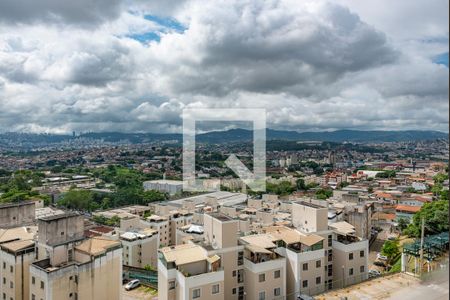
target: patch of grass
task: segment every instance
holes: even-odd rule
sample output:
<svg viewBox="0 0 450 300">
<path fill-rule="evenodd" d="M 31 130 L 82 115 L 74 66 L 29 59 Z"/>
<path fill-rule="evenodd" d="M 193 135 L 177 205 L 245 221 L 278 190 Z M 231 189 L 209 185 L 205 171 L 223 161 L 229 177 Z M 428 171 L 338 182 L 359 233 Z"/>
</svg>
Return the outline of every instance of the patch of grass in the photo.
<svg viewBox="0 0 450 300">
<path fill-rule="evenodd" d="M 148 293 L 152 295 L 157 295 L 157 290 L 153 288 L 141 285 L 139 288 L 139 291 L 146 293 Z"/>
<path fill-rule="evenodd" d="M 391 273 L 400 272 L 401 270 L 401 255 L 400 255 L 389 271 L 389 273 Z"/>
</svg>

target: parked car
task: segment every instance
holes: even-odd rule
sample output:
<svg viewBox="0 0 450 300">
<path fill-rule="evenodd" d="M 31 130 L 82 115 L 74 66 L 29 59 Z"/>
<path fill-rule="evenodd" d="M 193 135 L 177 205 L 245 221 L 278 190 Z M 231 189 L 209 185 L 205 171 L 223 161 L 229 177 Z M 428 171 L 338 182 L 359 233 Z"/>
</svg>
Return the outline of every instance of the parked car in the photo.
<svg viewBox="0 0 450 300">
<path fill-rule="evenodd" d="M 377 259 L 387 261 L 388 260 L 387 256 L 381 255 L 381 253 L 377 253 Z"/>
<path fill-rule="evenodd" d="M 368 275 L 369 273 L 369 278 L 371 278 L 381 276 L 381 272 L 377 270 L 369 270 Z"/>
<path fill-rule="evenodd" d="M 304 294 L 299 294 L 301 295 L 297 296 L 297 300 L 314 300 L 314 298 L 308 295 Z"/>
<path fill-rule="evenodd" d="M 125 286 L 125 290 L 129 291 L 130 290 L 131 290 L 140 286 L 140 280 L 136 279 L 129 281 Z"/>
<path fill-rule="evenodd" d="M 386 267 L 386 265 L 383 261 L 377 260 L 376 262 L 375 260 L 373 264 L 377 266 L 384 267 Z"/>
</svg>

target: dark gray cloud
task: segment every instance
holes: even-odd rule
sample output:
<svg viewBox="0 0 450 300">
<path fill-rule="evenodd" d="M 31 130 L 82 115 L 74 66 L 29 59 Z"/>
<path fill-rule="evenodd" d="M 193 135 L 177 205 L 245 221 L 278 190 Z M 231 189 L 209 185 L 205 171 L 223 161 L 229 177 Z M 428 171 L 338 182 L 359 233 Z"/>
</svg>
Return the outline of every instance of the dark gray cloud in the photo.
<svg viewBox="0 0 450 300">
<path fill-rule="evenodd" d="M 196 40 L 200 46 L 194 46 L 197 57 L 191 59 L 190 64 L 180 65 L 168 64 L 167 74 L 173 77 L 171 88 L 178 93 L 183 93 L 225 95 L 236 90 L 244 90 L 256 92 L 291 92 L 299 96 L 308 96 L 314 92 L 313 86 L 330 84 L 347 72 L 355 72 L 394 62 L 399 55 L 388 43 L 384 34 L 367 25 L 347 9 L 333 4 L 325 4 L 313 10 L 299 5 L 297 9 L 288 9 L 284 1 L 274 1 L 272 6 L 268 7 L 262 2 L 253 1 L 243 8 L 239 5 L 224 5 L 219 10 L 208 7 L 209 14 L 193 16 L 193 21 L 196 27 L 189 29 L 176 43 L 191 45 L 189 40 Z M 160 47 L 162 51 L 171 46 L 163 40 Z M 197 29 L 197 25 L 208 29 Z"/>
<path fill-rule="evenodd" d="M 37 1 L 31 0 L 2 0 L 0 3 L 0 22 L 11 23 L 27 23 L 46 22 L 66 24 L 96 25 L 118 17 L 121 11 L 121 0 L 80 0 L 72 1 L 50 0 L 41 0 Z"/>
</svg>

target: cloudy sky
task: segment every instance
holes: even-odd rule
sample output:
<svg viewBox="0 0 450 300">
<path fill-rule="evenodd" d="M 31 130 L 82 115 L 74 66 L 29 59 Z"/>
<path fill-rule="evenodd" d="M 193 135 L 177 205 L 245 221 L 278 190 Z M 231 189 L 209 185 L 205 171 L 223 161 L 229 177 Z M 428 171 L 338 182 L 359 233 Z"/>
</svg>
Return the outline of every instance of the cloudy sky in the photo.
<svg viewBox="0 0 450 300">
<path fill-rule="evenodd" d="M 119 0 L 84 0 L 72 1 L 50 0 L 1 0 L 0 5 L 0 131 L 16 131 L 66 133 L 74 131 L 180 132 L 182 108 L 224 107 L 231 108 L 248 107 L 267 108 L 268 127 L 301 131 L 343 129 L 427 129 L 448 131 L 449 114 L 448 21 L 449 0 L 340 0 L 332 1 L 266 0 L 183 1 Z"/>
</svg>

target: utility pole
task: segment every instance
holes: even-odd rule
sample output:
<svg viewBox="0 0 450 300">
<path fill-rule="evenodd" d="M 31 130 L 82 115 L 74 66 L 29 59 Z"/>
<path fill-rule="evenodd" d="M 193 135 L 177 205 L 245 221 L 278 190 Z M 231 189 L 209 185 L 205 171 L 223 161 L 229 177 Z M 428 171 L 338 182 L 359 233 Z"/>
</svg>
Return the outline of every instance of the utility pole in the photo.
<svg viewBox="0 0 450 300">
<path fill-rule="evenodd" d="M 425 219 L 426 218 L 422 217 L 421 228 L 421 234 L 420 251 L 419 268 L 419 275 L 422 275 L 423 257 L 423 253 L 424 237 L 424 235 Z"/>
</svg>

